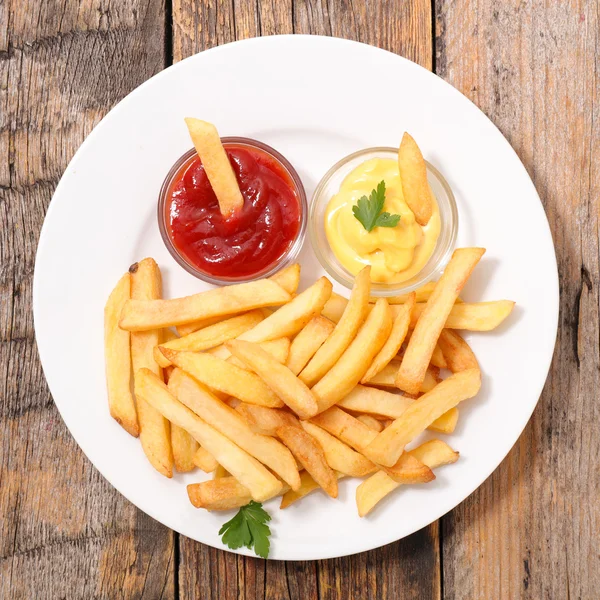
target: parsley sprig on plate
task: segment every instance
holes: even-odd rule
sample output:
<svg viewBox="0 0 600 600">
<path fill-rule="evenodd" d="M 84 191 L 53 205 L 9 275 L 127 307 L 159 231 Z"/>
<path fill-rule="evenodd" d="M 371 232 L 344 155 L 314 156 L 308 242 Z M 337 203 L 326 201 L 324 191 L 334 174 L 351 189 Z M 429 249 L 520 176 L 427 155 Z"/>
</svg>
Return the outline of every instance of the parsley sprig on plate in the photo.
<svg viewBox="0 0 600 600">
<path fill-rule="evenodd" d="M 262 504 L 251 500 L 250 503 L 240 508 L 237 514 L 229 521 L 224 524 L 219 531 L 219 535 L 222 535 L 222 540 L 229 548 L 234 549 L 242 547 L 253 548 L 256 555 L 264 558 L 268 557 L 270 546 L 269 538 L 271 534 L 270 528 L 265 524 L 271 520 L 270 515 L 262 508 Z"/>
<path fill-rule="evenodd" d="M 366 231 L 370 232 L 376 227 L 395 227 L 401 218 L 399 214 L 392 215 L 388 212 L 382 212 L 384 206 L 386 189 L 384 180 L 383 179 L 371 193 L 369 197 L 363 195 L 352 208 L 355 218 L 362 224 Z"/>
</svg>

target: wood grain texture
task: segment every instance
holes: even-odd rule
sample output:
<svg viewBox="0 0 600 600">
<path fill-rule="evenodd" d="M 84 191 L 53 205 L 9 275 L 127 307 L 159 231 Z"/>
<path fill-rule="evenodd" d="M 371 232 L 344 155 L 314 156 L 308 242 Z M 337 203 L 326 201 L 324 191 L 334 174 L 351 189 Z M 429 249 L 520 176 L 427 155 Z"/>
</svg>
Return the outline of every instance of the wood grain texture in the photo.
<svg viewBox="0 0 600 600">
<path fill-rule="evenodd" d="M 438 0 L 436 18 L 436 62 L 439 74 L 473 100 L 505 134 L 525 164 L 539 192 L 547 214 L 556 246 L 561 288 L 559 332 L 552 370 L 534 417 L 508 457 L 484 485 L 443 520 L 444 597 L 450 598 L 597 598 L 600 585 L 600 560 L 597 541 L 600 533 L 600 461 L 600 439 L 597 434 L 600 413 L 599 298 L 599 248 L 600 176 L 597 168 L 600 139 L 599 10 L 598 2 L 495 2 L 491 0 L 446 2 Z"/>
<path fill-rule="evenodd" d="M 38 236 L 51 195 L 70 158 L 91 129 L 114 104 L 164 65 L 164 18 L 162 1 L 154 0 L 128 0 L 112 3 L 96 0 L 79 2 L 10 0 L 0 3 L 0 453 L 0 598 L 172 598 L 174 593 L 173 534 L 133 507 L 102 478 L 78 448 L 58 414 L 47 389 L 35 347 L 31 309 L 31 286 Z"/>
<path fill-rule="evenodd" d="M 183 537 L 179 538 L 179 590 L 181 599 L 206 598 L 217 600 L 230 598 L 288 600 L 367 598 L 371 599 L 402 598 L 428 599 L 440 597 L 440 574 L 438 528 L 436 523 L 405 540 L 375 551 L 345 558 L 315 563 L 269 562 L 234 556 L 202 545 Z M 259 35 L 306 33 L 340 36 L 370 43 L 401 54 L 430 69 L 432 60 L 432 37 L 431 5 L 430 1 L 365 3 L 346 0 L 340 2 L 276 0 L 255 2 L 248 0 L 173 0 L 173 58 L 175 62 L 199 51 L 227 42 Z"/>
</svg>

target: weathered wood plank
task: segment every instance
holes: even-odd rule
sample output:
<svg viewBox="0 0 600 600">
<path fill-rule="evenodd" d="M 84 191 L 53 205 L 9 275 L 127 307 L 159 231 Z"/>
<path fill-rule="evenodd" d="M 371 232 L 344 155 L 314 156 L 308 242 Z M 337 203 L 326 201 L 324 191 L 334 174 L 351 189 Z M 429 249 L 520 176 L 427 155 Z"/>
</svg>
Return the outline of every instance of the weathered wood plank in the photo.
<svg viewBox="0 0 600 600">
<path fill-rule="evenodd" d="M 376 551 L 341 559 L 316 563 L 281 563 L 242 558 L 203 546 L 184 537 L 180 538 L 179 590 L 181 598 L 206 598 L 210 600 L 225 600 L 229 598 L 286 600 L 340 600 L 348 598 L 408 598 L 423 599 L 440 597 L 440 574 L 438 528 L 435 524 L 409 538 Z M 370 43 L 401 54 L 429 68 L 432 63 L 432 39 L 431 5 L 430 1 L 371 3 L 344 1 L 340 2 L 279 0 L 275 1 L 228 0 L 194 1 L 175 0 L 173 7 L 173 59 L 178 61 L 196 52 L 227 42 L 254 36 L 281 33 L 310 33 L 340 36 Z"/>
<path fill-rule="evenodd" d="M 444 595 L 448 598 L 596 598 L 600 584 L 600 561 L 597 544 L 600 528 L 600 506 L 598 499 L 600 476 L 600 440 L 596 432 L 600 416 L 599 297 L 599 250 L 600 176 L 597 169 L 600 122 L 598 55 L 600 25 L 598 2 L 547 3 L 537 0 L 529 2 L 450 2 L 436 1 L 436 62 L 438 73 L 473 100 L 499 126 L 523 160 L 542 198 L 554 237 L 561 281 L 561 309 L 558 340 L 551 373 L 531 423 L 503 464 L 481 488 L 443 520 Z"/>
<path fill-rule="evenodd" d="M 39 231 L 55 185 L 77 147 L 110 107 L 164 65 L 164 17 L 162 0 L 128 0 L 112 4 L 95 0 L 80 2 L 8 0 L 0 5 L 0 293 L 0 598 L 174 598 L 173 534 L 133 507 L 105 481 L 82 454 L 60 418 L 47 389 L 35 347 L 31 309 L 31 283 Z"/>
</svg>

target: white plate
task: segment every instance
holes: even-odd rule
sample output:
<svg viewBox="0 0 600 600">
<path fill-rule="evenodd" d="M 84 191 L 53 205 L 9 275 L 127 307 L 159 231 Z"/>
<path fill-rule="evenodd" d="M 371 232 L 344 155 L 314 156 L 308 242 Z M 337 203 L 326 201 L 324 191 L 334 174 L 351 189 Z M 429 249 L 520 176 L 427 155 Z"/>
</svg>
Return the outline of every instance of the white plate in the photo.
<svg viewBox="0 0 600 600">
<path fill-rule="evenodd" d="M 326 170 L 342 156 L 367 146 L 396 146 L 406 129 L 417 139 L 426 158 L 443 173 L 456 194 L 460 216 L 458 246 L 484 246 L 488 250 L 463 295 L 470 300 L 512 298 L 518 305 L 511 317 L 495 333 L 467 335 L 485 373 L 481 393 L 463 405 L 457 430 L 447 441 L 462 454 L 457 464 L 440 469 L 436 480 L 428 485 L 408 486 L 391 495 L 368 518 L 358 518 L 353 494 L 358 480 L 342 481 L 337 502 L 317 492 L 282 512 L 274 500 L 267 504 L 272 516 L 272 559 L 324 559 L 368 550 L 402 538 L 436 520 L 473 492 L 492 472 L 514 444 L 535 407 L 549 369 L 557 330 L 558 282 L 553 243 L 542 205 L 522 163 L 494 125 L 464 96 L 430 72 L 391 53 L 362 44 L 324 37 L 284 36 L 248 40 L 208 50 L 167 69 L 135 90 L 107 115 L 79 149 L 58 185 L 42 230 L 36 261 L 33 298 L 37 344 L 50 389 L 65 423 L 84 452 L 112 485 L 142 510 L 174 530 L 203 543 L 223 549 L 217 531 L 227 516 L 194 509 L 188 501 L 185 484 L 202 479 L 197 473 L 167 479 L 152 470 L 138 441 L 126 434 L 109 415 L 105 391 L 103 349 L 103 306 L 111 288 L 132 262 L 148 255 L 155 257 L 163 271 L 166 297 L 191 293 L 207 287 L 175 264 L 161 241 L 156 218 L 157 195 L 164 177 L 175 160 L 191 146 L 183 118 L 192 115 L 214 122 L 222 135 L 241 135 L 259 139 L 277 148 L 296 166 L 309 196 Z M 303 286 L 322 274 L 307 237 L 301 256 Z"/>
</svg>

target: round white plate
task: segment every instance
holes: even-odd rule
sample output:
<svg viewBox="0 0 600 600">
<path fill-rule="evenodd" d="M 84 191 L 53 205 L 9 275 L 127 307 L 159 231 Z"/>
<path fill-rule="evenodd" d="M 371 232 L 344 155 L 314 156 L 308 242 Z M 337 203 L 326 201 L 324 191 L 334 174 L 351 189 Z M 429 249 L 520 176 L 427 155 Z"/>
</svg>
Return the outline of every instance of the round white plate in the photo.
<svg viewBox="0 0 600 600">
<path fill-rule="evenodd" d="M 464 291 L 465 300 L 513 299 L 518 306 L 497 332 L 466 335 L 480 361 L 484 376 L 481 393 L 461 406 L 458 428 L 447 440 L 462 456 L 456 464 L 440 469 L 433 483 L 399 489 L 363 520 L 357 516 L 354 495 L 358 480 L 341 481 L 339 499 L 331 500 L 318 491 L 282 512 L 274 500 L 266 505 L 272 516 L 272 559 L 326 559 L 367 550 L 395 541 L 433 522 L 468 496 L 491 474 L 516 441 L 534 409 L 547 375 L 555 341 L 558 311 L 558 278 L 552 239 L 542 205 L 523 165 L 499 131 L 471 102 L 438 77 L 399 56 L 366 45 L 327 37 L 281 36 L 247 40 L 211 49 L 164 70 L 130 94 L 98 125 L 73 158 L 57 188 L 42 229 L 36 261 L 33 296 L 36 337 L 49 388 L 67 426 L 86 455 L 115 488 L 152 517 L 190 538 L 223 549 L 217 530 L 230 515 L 194 509 L 187 498 L 186 484 L 204 478 L 198 472 L 166 479 L 153 470 L 143 454 L 139 441 L 127 435 L 109 415 L 104 380 L 103 337 L 103 305 L 119 277 L 134 261 L 153 255 L 163 270 L 166 297 L 180 296 L 208 288 L 176 265 L 161 241 L 156 218 L 157 195 L 164 177 L 175 160 L 191 146 L 183 118 L 192 115 L 215 123 L 223 136 L 238 135 L 260 139 L 282 152 L 296 166 L 310 197 L 320 177 L 341 157 L 367 146 L 397 146 L 405 129 L 417 139 L 425 157 L 443 173 L 456 194 L 460 214 L 458 246 L 484 246 L 488 250 Z M 301 256 L 303 287 L 322 274 L 307 237 Z"/>
</svg>

